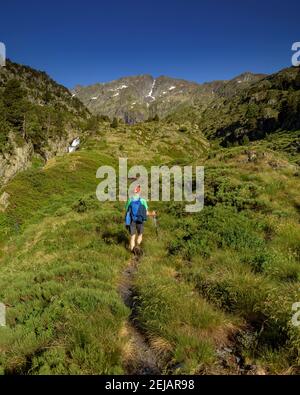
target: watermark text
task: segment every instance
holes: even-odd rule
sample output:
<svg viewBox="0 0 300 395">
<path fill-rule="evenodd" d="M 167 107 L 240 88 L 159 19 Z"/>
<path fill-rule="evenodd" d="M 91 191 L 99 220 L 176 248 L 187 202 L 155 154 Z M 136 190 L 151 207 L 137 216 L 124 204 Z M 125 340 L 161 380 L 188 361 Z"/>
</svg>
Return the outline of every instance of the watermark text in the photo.
<svg viewBox="0 0 300 395">
<path fill-rule="evenodd" d="M 300 42 L 295 42 L 292 44 L 292 48 L 291 48 L 295 53 L 293 54 L 291 59 L 292 63 L 293 66 L 298 67 L 300 64 Z"/>
<path fill-rule="evenodd" d="M 4 43 L 0 42 L 0 67 L 2 67 L 6 65 L 6 48 Z"/>
<path fill-rule="evenodd" d="M 152 166 L 149 172 L 144 166 L 140 165 L 133 166 L 128 170 L 127 158 L 119 158 L 118 179 L 119 181 L 117 198 L 117 174 L 115 168 L 111 166 L 102 166 L 97 169 L 96 177 L 103 180 L 98 185 L 96 191 L 96 195 L 99 201 L 117 201 L 126 201 L 128 197 L 133 195 L 136 187 L 140 184 L 141 190 L 141 197 L 151 201 L 163 201 L 167 202 L 172 200 L 178 202 L 185 201 L 190 203 L 185 205 L 185 211 L 190 213 L 202 211 L 204 204 L 204 166 L 195 166 L 195 169 L 191 166 L 180 167 L 175 165 L 170 168 L 167 166 Z M 128 180 L 133 180 L 128 187 Z"/>
<path fill-rule="evenodd" d="M 5 304 L 1 303 L 0 304 L 0 327 L 2 327 L 6 326 L 6 308 Z"/>
</svg>

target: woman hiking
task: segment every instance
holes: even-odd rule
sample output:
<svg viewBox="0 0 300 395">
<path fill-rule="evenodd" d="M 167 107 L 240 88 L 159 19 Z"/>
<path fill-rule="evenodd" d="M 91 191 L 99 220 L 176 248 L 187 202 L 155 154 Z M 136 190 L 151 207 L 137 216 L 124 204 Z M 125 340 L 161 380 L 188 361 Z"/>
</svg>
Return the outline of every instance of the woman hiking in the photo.
<svg viewBox="0 0 300 395">
<path fill-rule="evenodd" d="M 147 216 L 151 216 L 156 217 L 156 211 L 148 212 L 148 206 L 147 201 L 143 198 L 140 197 L 141 189 L 140 184 L 134 188 L 134 195 L 128 199 L 125 207 L 126 211 L 125 223 L 129 230 L 130 234 L 130 249 L 132 253 L 139 254 L 140 252 L 140 246 L 142 242 L 143 237 L 144 223 L 147 219 Z"/>
</svg>

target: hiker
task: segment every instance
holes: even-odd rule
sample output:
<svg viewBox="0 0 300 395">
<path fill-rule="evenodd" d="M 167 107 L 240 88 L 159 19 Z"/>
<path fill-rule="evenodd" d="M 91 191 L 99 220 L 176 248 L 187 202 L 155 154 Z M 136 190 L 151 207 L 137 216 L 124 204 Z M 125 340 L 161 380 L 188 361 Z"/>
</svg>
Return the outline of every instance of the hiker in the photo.
<svg viewBox="0 0 300 395">
<path fill-rule="evenodd" d="M 130 248 L 131 252 L 137 253 L 140 246 L 142 242 L 143 237 L 143 233 L 144 223 L 147 219 L 147 216 L 151 216 L 156 217 L 156 211 L 148 212 L 148 206 L 147 201 L 143 198 L 140 197 L 141 188 L 139 184 L 134 190 L 134 195 L 130 198 L 128 200 L 125 207 L 126 211 L 125 223 L 129 230 L 130 234 Z M 137 233 L 137 238 L 135 237 Z"/>
</svg>

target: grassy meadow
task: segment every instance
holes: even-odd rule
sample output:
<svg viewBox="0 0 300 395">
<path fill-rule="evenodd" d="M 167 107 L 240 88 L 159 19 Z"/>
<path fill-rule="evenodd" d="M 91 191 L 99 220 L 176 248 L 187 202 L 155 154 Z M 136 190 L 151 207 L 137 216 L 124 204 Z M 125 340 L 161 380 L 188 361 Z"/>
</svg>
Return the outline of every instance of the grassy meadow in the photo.
<svg viewBox="0 0 300 395">
<path fill-rule="evenodd" d="M 124 226 L 124 210 L 122 201 L 101 203 L 95 197 L 97 168 L 102 165 L 116 165 L 119 157 L 128 157 L 130 164 L 157 164 L 196 164 L 205 166 L 205 209 L 199 213 L 185 214 L 184 204 L 160 202 L 150 204 L 150 209 L 159 210 L 158 234 L 150 218 L 145 225 L 144 253 L 133 279 L 134 299 L 134 321 L 156 356 L 160 370 L 164 374 L 184 373 L 191 374 L 298 374 L 300 362 L 300 330 L 291 324 L 293 303 L 300 301 L 299 170 L 295 150 L 285 150 L 290 143 L 289 135 L 283 135 L 272 142 L 268 140 L 230 148 L 219 148 L 216 142 L 210 143 L 190 124 L 180 128 L 173 123 L 149 122 L 132 126 L 120 125 L 113 130 L 108 123 L 101 123 L 98 131 L 85 138 L 80 150 L 75 153 L 52 159 L 44 166 L 37 165 L 19 174 L 1 190 L 10 194 L 8 209 L 0 213 L 0 301 L 7 306 L 7 326 L 0 329 L 0 373 L 5 374 L 109 374 L 126 373 L 126 361 L 130 339 L 125 327 L 132 312 L 125 305 L 118 291 L 124 270 L 131 258 L 127 248 L 128 235 Z"/>
</svg>

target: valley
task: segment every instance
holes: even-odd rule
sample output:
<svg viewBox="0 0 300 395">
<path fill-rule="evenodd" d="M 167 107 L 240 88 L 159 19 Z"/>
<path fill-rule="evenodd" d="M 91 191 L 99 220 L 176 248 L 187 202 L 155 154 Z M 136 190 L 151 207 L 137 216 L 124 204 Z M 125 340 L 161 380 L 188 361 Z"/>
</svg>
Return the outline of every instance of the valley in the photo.
<svg viewBox="0 0 300 395">
<path fill-rule="evenodd" d="M 10 169 L 12 158 L 21 163 L 18 147 L 29 147 L 25 160 L 2 178 L 0 196 L 9 196 L 0 211 L 0 301 L 6 305 L 8 326 L 0 328 L 0 372 L 7 375 L 50 374 L 235 374 L 243 375 L 300 374 L 300 331 L 292 322 L 292 305 L 300 300 L 299 163 L 299 69 L 290 68 L 270 76 L 246 74 L 230 81 L 218 81 L 201 85 L 165 77 L 154 78 L 150 76 L 129 77 L 107 84 L 75 89 L 72 93 L 31 69 L 8 62 L 8 69 L 0 71 L 1 168 Z M 119 157 L 128 159 L 129 165 L 197 165 L 205 167 L 205 208 L 199 213 L 185 213 L 184 202 L 149 202 L 150 208 L 158 211 L 157 229 L 151 218 L 146 221 L 142 256 L 136 261 L 128 250 L 128 233 L 124 226 L 124 202 L 98 202 L 95 192 L 98 182 L 96 172 L 100 165 L 118 166 Z M 68 145 L 80 136 L 80 148 L 67 154 Z M 9 84 L 12 97 L 10 102 L 3 93 Z M 130 113 L 134 100 L 138 109 Z"/>
</svg>

